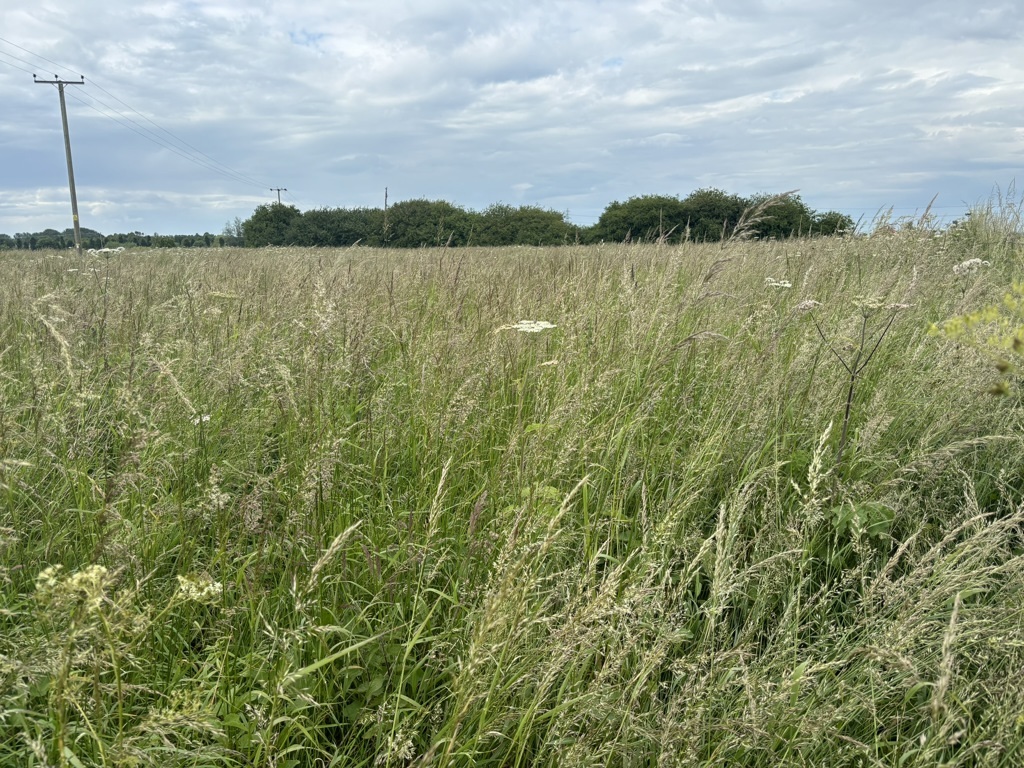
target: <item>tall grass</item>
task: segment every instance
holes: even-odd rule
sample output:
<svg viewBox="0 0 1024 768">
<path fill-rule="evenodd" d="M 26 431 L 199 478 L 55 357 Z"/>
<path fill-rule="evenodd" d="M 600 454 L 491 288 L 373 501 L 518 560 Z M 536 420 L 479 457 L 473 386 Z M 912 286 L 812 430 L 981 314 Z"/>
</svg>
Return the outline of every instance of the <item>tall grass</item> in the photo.
<svg viewBox="0 0 1024 768">
<path fill-rule="evenodd" d="M 139 251 L 78 261 L 58 253 L 3 254 L 0 405 L 0 764 L 43 766 L 265 766 L 1016 765 L 1024 758 L 1024 556 L 1020 401 L 986 397 L 987 363 L 976 350 L 927 334 L 929 324 L 999 297 L 1020 268 L 1020 249 L 1003 240 L 985 272 L 954 277 L 965 241 L 910 228 L 872 238 L 704 245 L 394 252 L 369 250 Z M 860 374 L 844 425 L 850 377 L 835 358 L 864 347 L 864 305 L 907 303 Z M 555 324 L 532 334 L 509 327 L 526 318 Z"/>
</svg>

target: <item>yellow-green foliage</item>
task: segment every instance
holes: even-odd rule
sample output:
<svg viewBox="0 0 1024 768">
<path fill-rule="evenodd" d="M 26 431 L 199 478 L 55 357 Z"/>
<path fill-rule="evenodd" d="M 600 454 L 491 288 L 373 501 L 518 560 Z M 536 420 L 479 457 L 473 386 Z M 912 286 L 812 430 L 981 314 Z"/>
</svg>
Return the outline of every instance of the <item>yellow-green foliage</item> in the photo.
<svg viewBox="0 0 1024 768">
<path fill-rule="evenodd" d="M 932 326 L 932 332 L 941 334 L 951 339 L 967 342 L 980 348 L 993 358 L 1000 373 L 1020 373 L 1024 354 L 1024 283 L 1016 282 L 1010 291 L 1005 294 L 1001 302 L 991 304 L 975 311 L 957 316 Z M 993 389 L 993 393 L 1004 394 L 1009 393 L 1010 383 L 1003 379 Z"/>
</svg>

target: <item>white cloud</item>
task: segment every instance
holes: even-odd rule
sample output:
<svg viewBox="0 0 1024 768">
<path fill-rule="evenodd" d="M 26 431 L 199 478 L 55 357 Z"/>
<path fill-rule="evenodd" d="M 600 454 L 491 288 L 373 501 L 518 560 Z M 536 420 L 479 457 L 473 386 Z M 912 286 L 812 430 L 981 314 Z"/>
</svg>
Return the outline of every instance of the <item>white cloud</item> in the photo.
<svg viewBox="0 0 1024 768">
<path fill-rule="evenodd" d="M 497 4 L 452 0 L 278 0 L 168 0 L 160 2 L 42 0 L 29 11 L 7 6 L 0 14 L 0 101 L 1 233 L 65 225 L 70 218 L 56 95 L 16 67 L 51 77 L 53 66 L 14 45 L 70 67 L 61 76 L 86 75 L 86 87 L 68 87 L 69 115 L 83 225 L 103 231 L 219 231 L 225 222 L 272 198 L 270 186 L 286 186 L 298 207 L 381 205 L 385 185 L 393 199 L 441 198 L 479 209 L 513 194 L 518 202 L 555 207 L 588 224 L 612 200 L 647 193 L 683 194 L 708 184 L 742 194 L 798 188 L 811 206 L 869 213 L 882 207 L 923 208 L 936 192 L 952 214 L 1015 176 L 1024 160 L 1019 121 L 1024 74 L 1017 52 L 1024 22 L 1011 2 L 900 4 L 875 0 L 828 2 L 558 0 Z M 189 162 L 159 141 L 208 165 L 224 164 L 251 182 Z M 120 125 L 104 116 L 111 106 L 134 122 Z M 175 144 L 161 127 L 188 143 Z"/>
</svg>

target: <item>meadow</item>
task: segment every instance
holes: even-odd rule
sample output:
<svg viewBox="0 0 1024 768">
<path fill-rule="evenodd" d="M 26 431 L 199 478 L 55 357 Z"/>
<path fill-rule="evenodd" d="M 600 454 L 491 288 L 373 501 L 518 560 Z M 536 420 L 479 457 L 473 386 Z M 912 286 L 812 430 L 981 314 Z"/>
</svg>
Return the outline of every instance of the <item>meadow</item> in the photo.
<svg viewBox="0 0 1024 768">
<path fill-rule="evenodd" d="M 26 766 L 558 766 L 1015 766 L 1024 762 L 1024 412 L 1016 380 L 1002 398 L 987 393 L 999 376 L 982 342 L 930 332 L 931 324 L 999 302 L 1022 272 L 1021 241 L 976 219 L 975 227 L 943 234 L 919 222 L 869 236 L 784 241 L 388 251 L 367 249 L 143 250 L 79 259 L 66 252 L 6 252 L 0 263 L 0 764 Z M 953 272 L 972 257 L 989 263 Z"/>
</svg>

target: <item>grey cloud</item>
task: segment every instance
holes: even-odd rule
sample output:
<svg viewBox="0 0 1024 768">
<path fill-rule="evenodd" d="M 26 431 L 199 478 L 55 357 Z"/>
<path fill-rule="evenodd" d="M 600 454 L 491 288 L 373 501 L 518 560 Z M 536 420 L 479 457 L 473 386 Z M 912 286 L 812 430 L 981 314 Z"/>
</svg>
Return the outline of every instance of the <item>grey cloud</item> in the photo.
<svg viewBox="0 0 1024 768">
<path fill-rule="evenodd" d="M 820 208 L 924 205 L 936 191 L 959 202 L 985 192 L 1020 169 L 1019 104 L 1024 76 L 1014 51 L 1022 24 L 1012 2 L 983 2 L 969 12 L 948 0 L 922 4 L 843 0 L 833 2 L 564 0 L 560 2 L 374 1 L 212 0 L 151 3 L 87 0 L 69 28 L 59 3 L 44 2 L 38 14 L 0 9 L 1 36 L 75 68 L 194 146 L 261 183 L 288 186 L 302 206 L 380 205 L 384 186 L 401 197 L 444 197 L 476 209 L 501 199 L 544 204 L 590 216 L 614 199 L 652 192 L 680 194 L 708 184 L 745 194 L 800 187 L 807 202 Z M 148 220 L 144 230 L 213 230 L 270 196 L 257 186 L 239 184 L 182 159 L 75 102 L 69 103 L 81 194 L 99 221 Z M 62 216 L 63 161 L 55 95 L 16 70 L 0 65 L 0 160 L 7 199 L 23 200 L 15 209 L 0 202 L 0 231 L 24 230 L 29 217 Z M 32 209 L 39 186 L 56 192 Z M 89 86 L 82 93 L 121 106 Z"/>
</svg>

